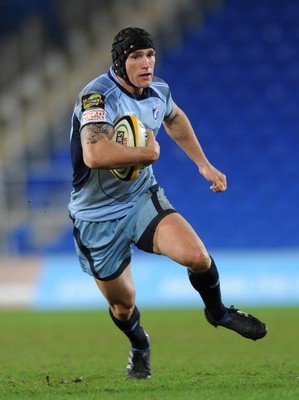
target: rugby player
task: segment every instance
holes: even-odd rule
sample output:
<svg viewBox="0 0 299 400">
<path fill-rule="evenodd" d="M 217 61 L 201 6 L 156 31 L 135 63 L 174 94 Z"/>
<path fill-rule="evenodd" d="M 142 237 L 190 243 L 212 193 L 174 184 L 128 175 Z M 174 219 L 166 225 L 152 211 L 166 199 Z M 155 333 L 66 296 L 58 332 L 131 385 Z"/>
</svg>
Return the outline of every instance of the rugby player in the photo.
<svg viewBox="0 0 299 400">
<path fill-rule="evenodd" d="M 224 305 L 221 298 L 220 281 L 216 264 L 198 235 L 180 213 L 173 208 L 156 179 L 152 167 L 161 153 L 156 137 L 162 124 L 168 134 L 196 165 L 200 174 L 211 183 L 210 189 L 216 193 L 225 191 L 227 187 L 226 176 L 212 165 L 206 157 L 187 116 L 173 101 L 169 85 L 154 75 L 156 56 L 155 45 L 150 34 L 141 28 L 129 27 L 117 32 L 112 45 L 112 65 L 108 72 L 94 79 L 79 94 L 72 117 L 71 150 L 73 169 L 73 187 L 69 209 L 74 226 L 74 238 L 76 250 L 82 269 L 92 276 L 109 305 L 110 315 L 114 323 L 130 340 L 129 358 L 126 372 L 128 378 L 146 379 L 151 377 L 149 336 L 140 324 L 140 313 L 135 302 L 135 290 L 130 267 L 133 244 L 143 251 L 166 256 L 185 267 L 192 285 L 204 302 L 206 319 L 213 325 L 228 328 L 247 338 L 255 340 L 265 337 L 267 327 L 254 316 Z M 143 148 L 126 147 L 111 140 L 116 120 L 125 115 L 134 115 L 146 126 L 149 136 L 147 146 Z M 111 169 L 142 165 L 147 166 L 135 180 L 127 181 L 120 180 L 111 173 Z"/>
</svg>

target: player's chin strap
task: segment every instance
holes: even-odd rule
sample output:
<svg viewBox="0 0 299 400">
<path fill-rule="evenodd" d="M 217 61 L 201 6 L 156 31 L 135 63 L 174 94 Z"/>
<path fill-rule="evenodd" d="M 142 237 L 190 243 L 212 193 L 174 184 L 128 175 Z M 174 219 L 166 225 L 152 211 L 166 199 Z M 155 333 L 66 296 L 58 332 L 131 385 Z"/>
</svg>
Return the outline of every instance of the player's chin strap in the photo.
<svg viewBox="0 0 299 400">
<path fill-rule="evenodd" d="M 132 83 L 128 78 L 127 75 L 119 76 L 121 75 L 116 72 L 118 71 L 115 71 L 116 75 L 120 77 L 129 85 L 135 89 L 139 90 L 137 89 L 140 89 Z"/>
<path fill-rule="evenodd" d="M 120 31 L 115 37 L 113 42 L 111 51 L 112 55 L 113 65 L 112 67 L 116 75 L 120 77 L 129 85 L 135 89 L 139 89 L 135 85 L 131 83 L 127 75 L 126 66 L 125 66 L 128 56 L 135 51 L 150 48 L 155 49 L 153 41 L 149 33 L 142 29 L 138 28 L 128 27 Z"/>
</svg>

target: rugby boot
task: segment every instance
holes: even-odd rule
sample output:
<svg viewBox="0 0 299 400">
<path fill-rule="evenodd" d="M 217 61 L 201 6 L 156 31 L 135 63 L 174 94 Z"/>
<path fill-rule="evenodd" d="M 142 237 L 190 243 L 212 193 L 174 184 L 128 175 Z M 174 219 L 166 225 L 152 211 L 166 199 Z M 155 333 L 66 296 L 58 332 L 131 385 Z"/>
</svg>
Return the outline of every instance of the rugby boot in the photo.
<svg viewBox="0 0 299 400">
<path fill-rule="evenodd" d="M 143 350 L 138 350 L 131 347 L 129 355 L 128 363 L 126 368 L 127 378 L 132 379 L 147 379 L 151 378 L 150 355 L 150 348 Z"/>
<path fill-rule="evenodd" d="M 232 306 L 228 308 L 225 314 L 221 320 L 215 321 L 205 308 L 205 316 L 208 322 L 215 327 L 222 326 L 228 329 L 232 330 L 236 332 L 242 336 L 249 339 L 256 340 L 263 338 L 267 334 L 267 329 L 266 325 L 255 317 L 249 314 L 242 312 Z"/>
</svg>

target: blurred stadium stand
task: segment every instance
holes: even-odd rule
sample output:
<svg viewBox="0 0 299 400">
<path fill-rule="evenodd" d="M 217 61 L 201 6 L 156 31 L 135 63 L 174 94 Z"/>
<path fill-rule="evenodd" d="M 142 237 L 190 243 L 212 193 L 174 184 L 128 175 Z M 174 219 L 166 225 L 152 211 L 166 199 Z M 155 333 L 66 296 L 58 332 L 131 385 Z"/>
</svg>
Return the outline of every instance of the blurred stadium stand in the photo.
<svg viewBox="0 0 299 400">
<path fill-rule="evenodd" d="M 208 184 L 198 177 L 196 169 L 176 145 L 170 146 L 170 140 L 162 130 L 158 138 L 162 148 L 162 154 L 155 170 L 160 183 L 164 186 L 173 205 L 191 221 L 209 247 L 220 248 L 266 248 L 299 246 L 298 185 L 299 115 L 298 111 L 299 81 L 299 3 L 295 0 L 225 0 L 178 0 L 170 2 L 159 0 L 104 1 L 100 0 L 51 0 L 37 1 L 0 0 L 1 11 L 0 42 L 1 65 L 0 84 L 0 191 L 1 253 L 29 254 L 52 253 L 73 251 L 71 228 L 67 213 L 67 205 L 71 188 L 71 174 L 68 145 L 71 113 L 77 93 L 90 79 L 106 71 L 110 63 L 110 49 L 113 36 L 124 25 L 142 26 L 150 31 L 160 44 L 158 65 L 156 73 L 169 83 L 175 100 L 188 114 L 210 160 L 228 175 L 229 189 L 226 193 L 217 195 L 210 193 Z"/>
</svg>

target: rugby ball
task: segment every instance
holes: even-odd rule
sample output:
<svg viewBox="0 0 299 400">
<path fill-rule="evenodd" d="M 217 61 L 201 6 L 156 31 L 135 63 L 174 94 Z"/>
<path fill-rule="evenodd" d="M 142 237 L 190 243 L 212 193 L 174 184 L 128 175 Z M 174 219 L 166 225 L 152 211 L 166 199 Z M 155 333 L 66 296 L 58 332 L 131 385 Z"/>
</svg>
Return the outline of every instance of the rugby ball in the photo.
<svg viewBox="0 0 299 400">
<path fill-rule="evenodd" d="M 111 140 L 122 145 L 130 147 L 145 147 L 147 143 L 147 134 L 146 129 L 140 120 L 133 116 L 126 115 L 120 118 L 115 122 L 114 127 L 114 133 Z M 128 181 L 136 179 L 140 175 L 144 169 L 144 165 L 137 165 L 139 166 L 130 167 L 119 169 L 112 169 L 111 172 L 118 178 L 124 181 Z"/>
</svg>

